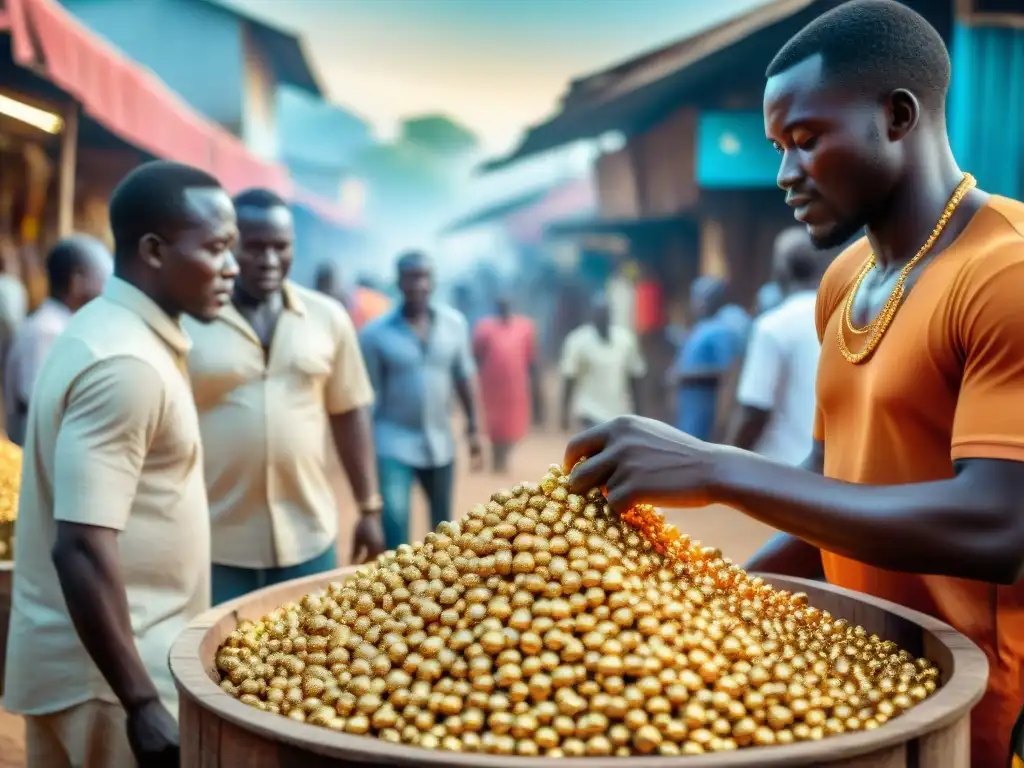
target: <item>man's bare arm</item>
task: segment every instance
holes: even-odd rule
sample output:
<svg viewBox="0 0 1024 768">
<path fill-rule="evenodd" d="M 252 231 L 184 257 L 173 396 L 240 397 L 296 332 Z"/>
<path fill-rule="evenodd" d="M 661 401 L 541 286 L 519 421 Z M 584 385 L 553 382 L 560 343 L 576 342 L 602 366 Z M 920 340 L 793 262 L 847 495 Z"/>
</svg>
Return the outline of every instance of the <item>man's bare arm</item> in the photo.
<svg viewBox="0 0 1024 768">
<path fill-rule="evenodd" d="M 54 513 L 57 529 L 52 556 L 70 616 L 81 641 L 114 692 L 129 712 L 158 698 L 156 688 L 135 646 L 117 536 L 127 526 L 148 446 L 160 417 L 164 385 L 158 373 L 146 363 L 130 358 L 116 358 L 99 363 L 82 373 L 68 396 L 68 404 L 62 419 L 54 453 Z"/>
<path fill-rule="evenodd" d="M 1024 574 L 1024 515 L 1021 507 L 1024 496 L 1024 463 L 992 459 L 972 459 L 955 462 L 955 478 L 931 482 L 888 486 L 850 484 L 828 479 L 791 467 L 784 467 L 751 454 L 738 452 L 732 458 L 724 460 L 717 498 L 751 516 L 828 551 L 878 567 L 897 571 L 945 575 L 1000 584 L 1015 584 Z"/>
<path fill-rule="evenodd" d="M 135 645 L 124 583 L 122 578 L 116 530 L 74 523 L 58 522 L 56 539 L 52 555 L 69 613 L 80 640 L 125 709 L 130 712 L 148 702 L 158 700 L 158 694 Z"/>
<path fill-rule="evenodd" d="M 752 406 L 740 404 L 730 422 L 729 431 L 724 442 L 729 445 L 746 450 L 752 450 L 762 436 L 771 416 L 771 412 Z"/>
<path fill-rule="evenodd" d="M 779 533 L 774 536 L 753 555 L 744 566 L 748 572 L 767 572 L 812 579 L 820 579 L 824 577 L 820 549 L 788 533 Z M 801 465 L 803 469 L 819 475 L 823 474 L 824 454 L 824 445 L 819 441 L 814 441 L 811 452 Z"/>
</svg>

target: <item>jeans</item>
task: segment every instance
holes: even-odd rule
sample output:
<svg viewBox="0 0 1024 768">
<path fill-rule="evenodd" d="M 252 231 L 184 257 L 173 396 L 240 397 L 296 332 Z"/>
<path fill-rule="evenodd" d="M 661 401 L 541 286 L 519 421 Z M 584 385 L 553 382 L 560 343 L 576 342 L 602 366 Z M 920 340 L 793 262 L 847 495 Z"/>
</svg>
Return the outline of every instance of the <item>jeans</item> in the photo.
<svg viewBox="0 0 1024 768">
<path fill-rule="evenodd" d="M 442 522 L 450 519 L 454 479 L 454 463 L 439 467 L 423 468 L 410 466 L 393 459 L 380 457 L 378 461 L 379 484 L 384 505 L 382 521 L 387 549 L 394 549 L 409 540 L 409 527 L 412 489 L 414 482 L 418 482 L 428 498 L 431 531 Z"/>
<path fill-rule="evenodd" d="M 291 566 L 256 569 L 214 564 L 212 570 L 212 604 L 216 605 L 265 587 L 300 578 L 332 570 L 337 567 L 336 545 L 332 545 L 326 552 L 308 561 Z"/>
</svg>

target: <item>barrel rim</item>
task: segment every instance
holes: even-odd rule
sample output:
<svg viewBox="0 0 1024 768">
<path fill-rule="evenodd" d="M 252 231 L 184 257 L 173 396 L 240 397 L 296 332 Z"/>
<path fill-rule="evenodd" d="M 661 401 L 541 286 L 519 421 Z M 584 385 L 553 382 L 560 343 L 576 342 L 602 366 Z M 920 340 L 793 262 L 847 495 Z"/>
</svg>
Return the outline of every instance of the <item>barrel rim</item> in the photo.
<svg viewBox="0 0 1024 768">
<path fill-rule="evenodd" d="M 196 617 L 176 640 L 170 652 L 170 668 L 181 696 L 233 725 L 274 742 L 282 742 L 316 754 L 356 761 L 437 768 L 479 768 L 487 765 L 508 768 L 546 768 L 551 758 L 507 756 L 423 749 L 330 730 L 259 711 L 224 693 L 211 678 L 199 652 L 209 632 L 224 619 L 260 618 L 240 615 L 239 610 L 256 599 L 280 592 L 299 595 L 351 575 L 359 567 L 348 567 L 268 587 L 215 607 Z M 943 728 L 966 716 L 985 693 L 988 675 L 988 659 L 977 645 L 949 625 L 926 614 L 871 596 L 822 582 L 772 574 L 758 574 L 777 588 L 810 593 L 831 592 L 866 603 L 921 627 L 947 649 L 953 661 L 953 672 L 948 681 L 932 696 L 877 730 L 842 734 L 820 741 L 747 748 L 735 752 L 686 757 L 686 768 L 749 768 L 755 755 L 759 768 L 785 768 L 812 765 L 822 759 L 822 743 L 828 743 L 829 760 L 849 759 L 892 748 Z M 622 758 L 558 758 L 573 768 L 622 768 Z M 678 768 L 679 757 L 657 756 L 634 756 L 647 768 Z"/>
</svg>

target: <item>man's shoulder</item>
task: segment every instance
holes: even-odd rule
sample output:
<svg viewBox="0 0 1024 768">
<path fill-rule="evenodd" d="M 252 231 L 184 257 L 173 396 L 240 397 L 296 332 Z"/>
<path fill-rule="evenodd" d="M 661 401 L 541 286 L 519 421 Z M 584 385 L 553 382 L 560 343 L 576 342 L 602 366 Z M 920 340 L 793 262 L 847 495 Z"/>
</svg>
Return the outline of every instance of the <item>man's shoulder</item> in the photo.
<svg viewBox="0 0 1024 768">
<path fill-rule="evenodd" d="M 294 295 L 305 307 L 307 317 L 317 326 L 336 334 L 350 328 L 355 328 L 350 316 L 341 302 L 320 292 L 295 284 L 289 283 L 289 289 Z"/>
<path fill-rule="evenodd" d="M 364 340 L 371 340 L 387 333 L 394 324 L 394 321 L 397 316 L 397 310 L 392 309 L 373 319 L 364 324 L 359 333 L 360 338 Z"/>
<path fill-rule="evenodd" d="M 809 319 L 811 328 L 814 328 L 814 316 L 816 301 L 816 294 L 813 290 L 788 297 L 781 303 L 753 320 L 752 328 L 756 331 L 765 332 L 775 334 L 792 329 L 794 323 Z"/>
<path fill-rule="evenodd" d="M 453 328 L 461 329 L 468 328 L 468 322 L 465 315 L 453 306 L 439 303 L 433 306 L 433 310 L 435 315 L 435 319 L 447 326 Z"/>
</svg>

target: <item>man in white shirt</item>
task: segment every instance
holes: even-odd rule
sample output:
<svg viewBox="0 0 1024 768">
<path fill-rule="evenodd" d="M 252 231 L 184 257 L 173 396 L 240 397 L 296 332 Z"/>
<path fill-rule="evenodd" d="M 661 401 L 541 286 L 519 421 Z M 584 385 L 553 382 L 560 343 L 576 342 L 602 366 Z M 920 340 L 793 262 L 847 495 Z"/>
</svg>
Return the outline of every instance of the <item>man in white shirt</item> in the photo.
<svg viewBox="0 0 1024 768">
<path fill-rule="evenodd" d="M 99 297 L 74 315 L 40 370 L 27 422 L 15 550 L 15 574 L 5 670 L 4 708 L 25 718 L 27 768 L 166 768 L 179 765 L 177 690 L 167 665 L 171 644 L 191 620 L 210 606 L 210 527 L 198 417 L 186 370 L 190 342 L 179 322 L 183 314 L 212 322 L 229 299 L 238 268 L 231 251 L 237 235 L 235 208 L 217 180 L 198 169 L 160 161 L 136 167 L 114 190 L 109 209 L 115 244 L 115 274 Z"/>
<path fill-rule="evenodd" d="M 632 413 L 639 401 L 638 392 L 640 382 L 646 373 L 646 364 L 640 350 L 637 338 L 631 331 L 611 323 L 608 303 L 603 298 L 593 304 L 591 321 L 569 333 L 562 346 L 561 372 L 564 384 L 563 393 L 562 428 L 567 431 L 573 426 L 583 429 L 624 414 Z"/>
<path fill-rule="evenodd" d="M 49 297 L 16 329 L 4 371 L 3 391 L 8 437 L 12 442 L 23 446 L 25 422 L 28 412 L 29 399 L 38 373 L 54 341 L 64 330 L 75 312 L 100 294 L 113 269 L 112 257 L 100 241 L 87 235 L 74 235 L 58 242 L 48 254 L 46 266 L 49 286 Z"/>
<path fill-rule="evenodd" d="M 733 418 L 728 443 L 787 464 L 797 464 L 805 458 L 812 434 L 815 402 L 815 381 L 820 348 L 815 325 L 816 290 L 821 274 L 822 257 L 813 247 L 803 226 L 785 229 L 776 239 L 774 246 L 773 273 L 785 296 L 780 304 L 757 318 L 753 325 L 737 391 L 738 410 Z"/>
</svg>

